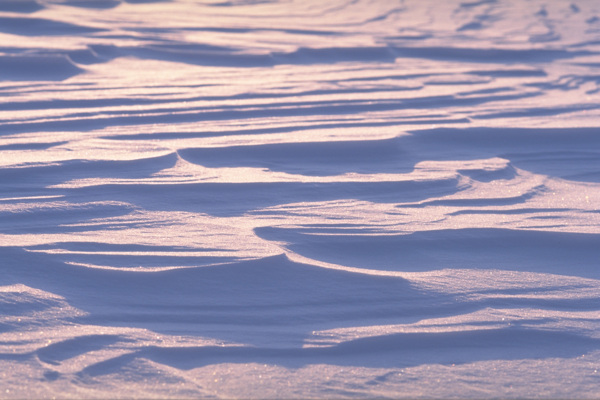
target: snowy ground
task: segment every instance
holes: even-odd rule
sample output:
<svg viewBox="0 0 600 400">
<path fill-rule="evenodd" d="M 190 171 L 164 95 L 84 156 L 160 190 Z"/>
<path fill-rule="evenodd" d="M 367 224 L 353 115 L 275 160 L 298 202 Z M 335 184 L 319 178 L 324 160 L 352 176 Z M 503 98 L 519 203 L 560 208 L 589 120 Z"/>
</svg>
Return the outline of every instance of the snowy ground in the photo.
<svg viewBox="0 0 600 400">
<path fill-rule="evenodd" d="M 0 398 L 384 398 L 598 398 L 600 389 L 600 6 L 597 1 L 521 0 L 441 1 L 341 0 L 0 0 Z"/>
</svg>

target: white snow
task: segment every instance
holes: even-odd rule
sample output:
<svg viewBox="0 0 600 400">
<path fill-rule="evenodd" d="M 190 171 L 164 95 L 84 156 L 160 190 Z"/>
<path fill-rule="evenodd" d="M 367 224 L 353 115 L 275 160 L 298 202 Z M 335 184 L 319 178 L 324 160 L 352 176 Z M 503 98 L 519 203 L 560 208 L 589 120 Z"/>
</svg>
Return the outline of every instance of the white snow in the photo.
<svg viewBox="0 0 600 400">
<path fill-rule="evenodd" d="M 328 0 L 0 0 L 0 398 L 598 398 L 600 389 L 600 3 L 592 0 L 450 0 L 446 1 Z"/>
</svg>

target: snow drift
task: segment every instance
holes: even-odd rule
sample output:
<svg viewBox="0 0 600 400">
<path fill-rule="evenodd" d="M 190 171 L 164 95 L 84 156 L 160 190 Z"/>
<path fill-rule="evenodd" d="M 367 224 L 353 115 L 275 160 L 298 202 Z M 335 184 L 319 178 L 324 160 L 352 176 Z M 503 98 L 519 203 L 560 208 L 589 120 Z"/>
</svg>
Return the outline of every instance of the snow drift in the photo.
<svg viewBox="0 0 600 400">
<path fill-rule="evenodd" d="M 600 6 L 592 1 L 318 1 L 0 0 L 0 393 L 3 398 L 387 398 L 451 398 L 597 398 L 600 381 L 600 105 Z"/>
</svg>

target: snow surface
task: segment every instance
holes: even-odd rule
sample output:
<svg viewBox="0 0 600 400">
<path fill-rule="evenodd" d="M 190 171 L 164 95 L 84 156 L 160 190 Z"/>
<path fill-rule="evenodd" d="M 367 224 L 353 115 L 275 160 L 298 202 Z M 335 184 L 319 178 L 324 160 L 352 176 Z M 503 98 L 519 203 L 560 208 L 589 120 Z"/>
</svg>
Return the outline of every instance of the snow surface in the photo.
<svg viewBox="0 0 600 400">
<path fill-rule="evenodd" d="M 0 0 L 0 398 L 518 398 L 599 398 L 600 389 L 600 3 L 592 0 L 451 0 L 445 1 L 335 0 Z"/>
</svg>

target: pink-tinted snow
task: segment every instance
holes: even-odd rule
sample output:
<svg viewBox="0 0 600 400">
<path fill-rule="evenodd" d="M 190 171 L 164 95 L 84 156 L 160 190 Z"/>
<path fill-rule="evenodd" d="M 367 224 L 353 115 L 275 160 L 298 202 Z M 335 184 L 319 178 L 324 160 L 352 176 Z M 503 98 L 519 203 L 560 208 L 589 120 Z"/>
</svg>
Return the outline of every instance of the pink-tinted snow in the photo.
<svg viewBox="0 0 600 400">
<path fill-rule="evenodd" d="M 600 3 L 590 0 L 389 1 L 385 0 L 0 0 L 0 398 L 598 398 L 600 387 Z"/>
</svg>

